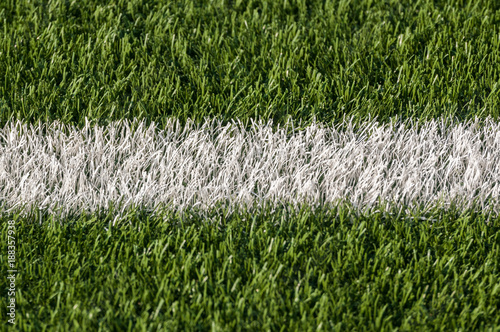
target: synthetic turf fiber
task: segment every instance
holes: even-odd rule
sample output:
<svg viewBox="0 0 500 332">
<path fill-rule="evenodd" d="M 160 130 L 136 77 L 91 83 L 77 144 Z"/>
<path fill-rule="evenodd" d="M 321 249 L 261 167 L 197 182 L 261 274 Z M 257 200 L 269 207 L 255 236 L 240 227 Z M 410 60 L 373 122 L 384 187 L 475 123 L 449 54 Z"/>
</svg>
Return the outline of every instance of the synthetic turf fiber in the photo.
<svg viewBox="0 0 500 332">
<path fill-rule="evenodd" d="M 106 127 L 88 124 L 81 129 L 57 123 L 35 126 L 13 121 L 0 130 L 0 201 L 3 208 L 38 207 L 64 213 L 86 211 L 91 212 L 114 205 L 123 209 L 133 206 L 155 209 L 159 206 L 174 206 L 177 210 L 192 207 L 207 209 L 221 203 L 231 206 L 271 204 L 321 204 L 345 200 L 358 207 L 370 207 L 381 202 L 422 206 L 458 204 L 467 207 L 476 206 L 497 211 L 500 192 L 500 124 L 490 119 L 460 123 L 442 119 L 416 124 L 395 121 L 390 124 L 378 124 L 374 119 L 356 127 L 348 120 L 335 127 L 328 127 L 317 123 L 300 130 L 291 127 L 277 128 L 270 123 L 254 123 L 246 128 L 239 121 L 225 125 L 215 120 L 208 120 L 202 125 L 188 124 L 184 126 L 171 119 L 163 129 L 137 121 L 116 122 Z"/>
</svg>

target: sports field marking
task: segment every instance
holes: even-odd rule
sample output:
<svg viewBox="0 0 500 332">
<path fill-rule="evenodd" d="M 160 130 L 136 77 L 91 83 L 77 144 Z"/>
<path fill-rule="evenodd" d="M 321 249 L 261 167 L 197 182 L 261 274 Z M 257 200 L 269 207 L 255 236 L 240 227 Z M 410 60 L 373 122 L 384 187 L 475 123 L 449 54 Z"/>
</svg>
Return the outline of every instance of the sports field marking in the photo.
<svg viewBox="0 0 500 332">
<path fill-rule="evenodd" d="M 121 207 L 140 206 L 153 209 L 164 204 L 181 209 L 188 207 L 209 208 L 219 203 L 233 205 L 310 203 L 314 205 L 346 200 L 355 206 L 368 207 L 383 201 L 407 206 L 458 203 L 463 205 L 497 209 L 500 192 L 500 124 L 490 119 L 480 122 L 476 120 L 463 123 L 441 120 L 434 120 L 417 125 L 398 122 L 382 125 L 370 120 L 355 129 L 348 121 L 336 128 L 314 123 L 302 130 L 274 127 L 270 124 L 254 123 L 245 130 L 240 122 L 224 125 L 212 119 L 197 127 L 192 123 L 182 126 L 172 119 L 162 130 L 139 121 L 114 123 L 106 127 L 87 124 L 82 130 L 57 123 L 35 126 L 11 122 L 0 130 L 0 202 L 6 210 L 21 206 L 46 208 L 50 211 L 95 211 L 109 206 L 110 202 Z"/>
</svg>

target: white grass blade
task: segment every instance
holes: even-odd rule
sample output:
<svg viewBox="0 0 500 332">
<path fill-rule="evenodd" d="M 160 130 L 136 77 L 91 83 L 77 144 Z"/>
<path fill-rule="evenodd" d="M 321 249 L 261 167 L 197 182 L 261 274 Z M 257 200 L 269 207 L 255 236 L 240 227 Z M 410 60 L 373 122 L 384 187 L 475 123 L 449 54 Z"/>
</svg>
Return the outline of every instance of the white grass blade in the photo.
<svg viewBox="0 0 500 332">
<path fill-rule="evenodd" d="M 488 118 L 480 125 L 478 120 L 465 123 L 455 123 L 442 119 L 415 125 L 400 122 L 382 125 L 370 120 L 355 130 L 350 120 L 337 128 L 314 124 L 301 131 L 287 127 L 273 130 L 272 125 L 255 122 L 247 130 L 238 122 L 226 125 L 211 119 L 199 127 L 190 122 L 182 128 L 177 121 L 170 121 L 162 131 L 152 125 L 148 127 L 142 122 L 123 121 L 106 127 L 86 125 L 81 130 L 57 123 L 34 126 L 13 121 L 0 130 L 0 203 L 5 210 L 20 206 L 43 208 L 52 211 L 95 211 L 108 208 L 110 204 L 121 204 L 123 209 L 133 205 L 154 209 L 159 206 L 168 205 L 181 209 L 195 206 L 206 210 L 220 203 L 232 205 L 275 204 L 298 204 L 306 202 L 315 205 L 346 200 L 359 207 L 371 207 L 382 201 L 405 205 L 459 204 L 465 207 L 478 206 L 498 211 L 500 191 L 500 124 Z"/>
</svg>

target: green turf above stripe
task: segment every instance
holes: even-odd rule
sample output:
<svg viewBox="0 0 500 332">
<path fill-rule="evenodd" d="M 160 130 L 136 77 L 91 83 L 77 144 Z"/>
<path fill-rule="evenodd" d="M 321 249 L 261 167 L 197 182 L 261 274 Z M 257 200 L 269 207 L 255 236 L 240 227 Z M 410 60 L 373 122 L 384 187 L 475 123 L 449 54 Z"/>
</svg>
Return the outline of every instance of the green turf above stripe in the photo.
<svg viewBox="0 0 500 332">
<path fill-rule="evenodd" d="M 498 214 L 500 206 L 500 124 L 490 119 L 483 121 L 460 123 L 438 120 L 413 125 L 409 122 L 381 125 L 371 120 L 356 128 L 347 120 L 342 126 L 330 127 L 316 123 L 301 130 L 295 130 L 290 126 L 276 130 L 269 124 L 255 123 L 247 129 L 238 122 L 226 125 L 216 121 L 208 121 L 199 126 L 192 124 L 184 126 L 171 120 L 162 130 L 138 121 L 125 121 L 107 126 L 87 125 L 82 129 L 54 123 L 35 127 L 13 122 L 0 130 L 0 204 L 5 210 L 22 206 L 46 208 L 53 212 L 59 209 L 64 212 L 95 211 L 117 205 L 124 209 L 133 206 L 151 209 L 168 206 L 177 209 L 192 208 L 209 209 L 220 204 L 227 206 L 279 205 L 308 203 L 318 205 L 347 201 L 360 208 L 368 208 L 383 201 L 389 204 L 425 207 L 437 204 L 447 207 L 452 204 L 470 208 L 492 209 Z"/>
<path fill-rule="evenodd" d="M 339 121 L 346 115 L 363 119 L 369 114 L 376 115 L 382 122 L 395 115 L 417 118 L 453 115 L 462 119 L 489 115 L 497 117 L 500 109 L 499 71 L 500 65 L 500 2 L 496 0 L 467 1 L 393 0 L 328 1 L 268 0 L 160 1 L 146 0 L 92 1 L 41 0 L 23 1 L 0 1 L 0 123 L 15 119 L 31 122 L 61 120 L 66 123 L 83 123 L 85 117 L 106 123 L 123 118 L 143 118 L 161 123 L 169 116 L 182 120 L 193 119 L 199 123 L 206 115 L 224 119 L 258 117 L 284 123 L 287 118 L 309 121 L 313 118 L 326 123 Z"/>
</svg>

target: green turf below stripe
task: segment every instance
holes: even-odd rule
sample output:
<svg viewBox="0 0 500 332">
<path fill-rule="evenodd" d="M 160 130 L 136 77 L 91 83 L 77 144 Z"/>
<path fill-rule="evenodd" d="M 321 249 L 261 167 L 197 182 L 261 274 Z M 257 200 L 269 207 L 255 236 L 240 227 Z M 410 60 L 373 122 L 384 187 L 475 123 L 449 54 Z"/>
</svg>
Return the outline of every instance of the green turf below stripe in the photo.
<svg viewBox="0 0 500 332">
<path fill-rule="evenodd" d="M 83 330 L 204 330 L 233 331 L 238 330 L 337 331 L 396 329 L 407 331 L 478 330 L 497 331 L 500 321 L 497 311 L 500 304 L 500 219 L 491 219 L 487 224 L 485 215 L 464 211 L 443 211 L 438 209 L 423 215 L 391 215 L 383 212 L 360 216 L 343 205 L 332 209 L 287 211 L 283 209 L 259 211 L 255 213 L 240 211 L 225 216 L 219 209 L 202 218 L 191 212 L 158 217 L 131 211 L 121 227 L 110 227 L 111 218 L 83 215 L 62 221 L 47 215 L 40 220 L 24 218 L 18 215 L 6 215 L 1 218 L 2 238 L 6 237 L 7 221 L 14 220 L 17 228 L 17 327 L 23 331 L 48 329 L 56 331 Z M 0 287 L 6 288 L 6 278 L 1 278 Z M 6 266 L 5 255 L 0 255 L 1 265 Z M 5 241 L 1 241 L 1 251 L 5 252 Z"/>
<path fill-rule="evenodd" d="M 3 0 L 0 4 L 0 123 L 15 118 L 30 122 L 60 120 L 66 123 L 83 123 L 85 117 L 105 123 L 117 119 L 138 117 L 161 122 L 170 116 L 183 120 L 190 118 L 200 122 L 206 116 L 218 116 L 224 119 L 260 117 L 282 123 L 290 116 L 295 120 L 337 122 L 347 115 L 363 119 L 370 113 L 385 121 L 395 115 L 417 118 L 452 115 L 464 118 L 499 114 L 500 21 L 498 0 L 462 1 L 434 0 L 345 1 L 341 0 L 289 1 L 159 0 L 105 1 L 87 0 L 21 1 Z"/>
</svg>

